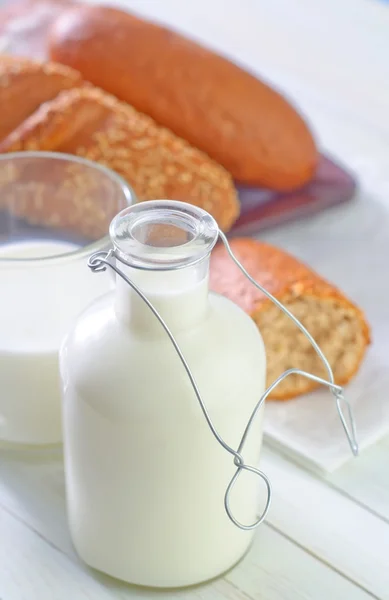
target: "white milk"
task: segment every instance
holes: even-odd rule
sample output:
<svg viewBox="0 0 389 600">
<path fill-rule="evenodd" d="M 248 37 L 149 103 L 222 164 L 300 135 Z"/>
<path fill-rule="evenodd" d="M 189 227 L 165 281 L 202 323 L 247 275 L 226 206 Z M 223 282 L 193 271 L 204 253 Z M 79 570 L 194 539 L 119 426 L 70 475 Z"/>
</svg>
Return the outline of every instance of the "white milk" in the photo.
<svg viewBox="0 0 389 600">
<path fill-rule="evenodd" d="M 8 244 L 0 247 L 0 441 L 28 444 L 45 444 L 61 442 L 60 393 L 58 366 L 58 349 L 64 335 L 77 315 L 89 302 L 109 289 L 109 278 L 93 276 L 87 267 L 85 258 L 67 257 L 58 260 L 2 262 L 2 258 L 32 259 L 68 253 L 78 249 L 74 244 L 47 240 L 39 240 Z"/>
<path fill-rule="evenodd" d="M 118 280 L 116 294 L 110 294 L 92 304 L 78 320 L 61 351 L 61 369 L 64 393 L 63 403 L 65 464 L 69 521 L 72 538 L 78 553 L 88 565 L 134 584 L 162 587 L 187 586 L 215 577 L 229 568 L 242 557 L 252 540 L 253 532 L 239 530 L 229 519 L 224 508 L 224 495 L 235 470 L 232 457 L 215 440 L 205 420 L 182 365 L 165 333 L 147 308 L 123 281 Z M 192 369 L 204 400 L 217 429 L 229 445 L 237 449 L 249 416 L 265 388 L 265 353 L 262 340 L 252 320 L 230 301 L 215 295 L 208 296 L 207 277 L 198 278 L 191 267 L 176 272 L 148 273 L 134 271 L 131 275 L 167 321 Z M 243 474 L 232 494 L 231 506 L 237 519 L 246 524 L 252 523 L 263 509 L 264 495 L 259 479 L 251 474 Z M 261 445 L 262 427 L 260 413 L 243 452 L 246 463 L 257 467 Z"/>
</svg>

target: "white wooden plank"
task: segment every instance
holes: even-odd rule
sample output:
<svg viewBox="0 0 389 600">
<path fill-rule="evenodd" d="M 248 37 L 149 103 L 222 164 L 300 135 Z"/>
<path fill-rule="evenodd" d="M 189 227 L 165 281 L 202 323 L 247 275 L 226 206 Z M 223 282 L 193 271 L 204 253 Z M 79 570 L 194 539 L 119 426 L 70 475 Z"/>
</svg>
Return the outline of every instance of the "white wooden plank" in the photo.
<svg viewBox="0 0 389 600">
<path fill-rule="evenodd" d="M 371 597 L 362 590 L 286 539 L 265 525 L 258 530 L 253 547 L 243 562 L 242 567 L 232 570 L 226 577 L 227 581 L 231 582 L 253 598 L 267 600 L 357 600 Z"/>
<path fill-rule="evenodd" d="M 388 568 L 389 546 L 389 525 L 381 519 L 329 486 L 322 480 L 266 448 L 262 466 L 273 483 L 273 504 L 268 516 L 268 522 L 313 554 L 356 583 L 366 590 L 384 600 L 389 600 L 389 572 Z"/>
<path fill-rule="evenodd" d="M 157 595 L 152 591 L 143 592 L 121 584 L 86 569 L 75 556 L 67 530 L 62 466 L 60 457 L 3 454 L 0 461 L 0 504 L 7 508 L 7 513 L 0 513 L 0 596 L 4 600 L 23 600 L 24 592 L 27 600 L 69 600 L 85 600 L 90 592 L 96 600 L 105 600 L 108 589 L 112 598 L 152 598 Z M 258 532 L 254 545 L 244 560 L 227 575 L 225 583 L 221 580 L 193 591 L 157 596 L 162 600 L 175 597 L 191 600 L 218 600 L 223 597 L 232 600 L 250 599 L 257 600 L 300 600 L 304 599 L 321 600 L 336 599 L 366 600 L 367 594 L 278 533 L 263 525 Z M 79 586 L 84 591 L 78 595 L 72 594 Z M 51 594 L 44 596 L 45 586 L 49 588 Z M 52 546 L 48 546 L 44 540 L 48 540 Z M 31 596 L 31 588 L 36 595 Z"/>
<path fill-rule="evenodd" d="M 72 555 L 72 546 L 66 523 L 65 489 L 63 465 L 61 452 L 27 452 L 3 452 L 0 456 L 0 503 L 56 546 L 64 553 Z"/>
<path fill-rule="evenodd" d="M 329 483 L 371 510 L 389 523 L 389 435 L 379 443 L 364 451 L 358 459 L 351 462 L 326 478 Z"/>
<path fill-rule="evenodd" d="M 134 600 L 146 598 L 157 598 L 161 600 L 179 599 L 186 600 L 247 600 L 248 597 L 226 581 L 221 580 L 208 585 L 186 591 L 153 592 L 149 590 L 132 587 L 91 571 L 54 548 L 16 519 L 3 510 L 0 514 L 0 596 L 2 600 Z"/>
<path fill-rule="evenodd" d="M 0 514 L 0 531 L 2 543 L 0 547 L 0 592 L 2 600 L 82 600 L 90 599 L 99 600 L 113 599 L 136 600 L 143 598 L 166 600 L 175 598 L 183 600 L 325 600 L 344 600 L 368 600 L 370 596 L 265 525 L 259 532 L 255 545 L 239 566 L 235 567 L 225 578 L 190 590 L 162 591 L 149 590 L 132 587 L 90 570 L 51 546 L 25 525 L 3 510 Z"/>
</svg>

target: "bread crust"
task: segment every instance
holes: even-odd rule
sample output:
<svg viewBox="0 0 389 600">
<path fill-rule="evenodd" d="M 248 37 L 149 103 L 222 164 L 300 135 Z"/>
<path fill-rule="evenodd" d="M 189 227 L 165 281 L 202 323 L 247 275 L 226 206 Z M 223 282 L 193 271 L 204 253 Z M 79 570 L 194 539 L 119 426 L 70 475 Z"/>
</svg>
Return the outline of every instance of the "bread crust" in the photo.
<svg viewBox="0 0 389 600">
<path fill-rule="evenodd" d="M 168 29 L 113 8 L 85 5 L 66 10 L 52 26 L 50 36 L 50 55 L 52 59 L 76 68 L 89 81 L 135 107 L 203 151 L 227 169 L 237 182 L 279 190 L 290 190 L 300 187 L 311 179 L 316 169 L 318 155 L 313 138 L 305 122 L 288 101 L 266 84 L 225 58 Z"/>
<path fill-rule="evenodd" d="M 56 97 L 61 91 L 81 85 L 82 77 L 79 72 L 63 65 L 51 63 L 41 63 L 28 60 L 4 55 L 0 55 L 0 141 L 8 135 L 37 109 L 43 103 Z"/>
</svg>

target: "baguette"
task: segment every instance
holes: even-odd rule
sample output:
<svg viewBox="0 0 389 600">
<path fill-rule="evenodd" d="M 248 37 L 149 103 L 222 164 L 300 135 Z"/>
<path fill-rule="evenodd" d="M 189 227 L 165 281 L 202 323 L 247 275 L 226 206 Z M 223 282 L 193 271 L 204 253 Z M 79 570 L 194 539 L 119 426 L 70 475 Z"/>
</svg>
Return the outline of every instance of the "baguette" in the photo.
<svg viewBox="0 0 389 600">
<path fill-rule="evenodd" d="M 227 169 L 237 182 L 279 190 L 289 190 L 300 187 L 312 178 L 317 164 L 318 156 L 312 136 L 304 121 L 284 98 L 264 83 L 226 59 L 168 29 L 112 8 L 85 5 L 65 10 L 53 24 L 49 38 L 50 55 L 53 60 L 66 64 L 80 71 L 87 80 L 133 106 L 207 154 Z"/>
<path fill-rule="evenodd" d="M 2 140 L 35 111 L 43 102 L 53 99 L 63 90 L 81 85 L 82 77 L 80 73 L 66 66 L 50 63 L 43 64 L 25 59 L 0 55 L 0 140 Z"/>
<path fill-rule="evenodd" d="M 279 249 L 265 243 L 243 238 L 235 238 L 230 243 L 232 251 L 251 276 L 280 301 L 297 317 L 312 335 L 329 361 L 334 373 L 336 383 L 340 385 L 346 384 L 358 370 L 370 340 L 369 327 L 361 310 L 334 287 L 301 262 Z M 233 262 L 223 246 L 217 246 L 211 257 L 210 285 L 212 290 L 228 297 L 252 317 L 262 334 L 267 354 L 267 384 L 271 384 L 287 369 L 298 368 L 328 379 L 328 375 L 314 350 L 305 336 L 287 316 L 265 296 L 252 285 Z M 272 392 L 271 399 L 286 400 L 314 389 L 318 384 L 301 376 L 291 375 Z"/>
<path fill-rule="evenodd" d="M 202 207 L 213 215 L 222 229 L 229 230 L 239 214 L 239 205 L 236 192 L 230 174 L 202 153 L 167 130 L 157 126 L 152 119 L 139 113 L 135 109 L 94 87 L 88 86 L 62 92 L 58 97 L 44 104 L 0 143 L 0 152 L 36 150 L 64 152 L 77 155 L 100 163 L 117 172 L 131 185 L 139 201 L 154 199 L 176 199 Z M 106 206 L 105 212 L 97 211 L 94 217 L 90 186 L 78 188 L 74 179 L 74 204 L 69 206 L 62 202 L 62 210 L 58 212 L 59 203 L 51 196 L 40 198 L 38 204 L 34 203 L 33 195 L 29 192 L 29 200 L 24 203 L 23 215 L 42 224 L 74 227 L 74 216 L 78 215 L 78 231 L 93 237 L 107 233 L 107 215 L 115 216 L 118 205 Z M 69 181 L 64 181 L 56 192 L 57 196 L 65 186 L 69 191 Z"/>
</svg>

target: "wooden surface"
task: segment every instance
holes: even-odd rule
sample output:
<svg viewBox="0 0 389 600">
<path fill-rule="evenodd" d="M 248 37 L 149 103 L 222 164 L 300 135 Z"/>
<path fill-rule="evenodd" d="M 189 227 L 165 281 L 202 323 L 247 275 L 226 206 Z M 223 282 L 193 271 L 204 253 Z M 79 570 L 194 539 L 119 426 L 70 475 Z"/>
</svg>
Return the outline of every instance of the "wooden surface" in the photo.
<svg viewBox="0 0 389 600">
<path fill-rule="evenodd" d="M 222 579 L 188 591 L 162 592 L 133 588 L 89 570 L 75 556 L 67 531 L 61 454 L 0 453 L 0 600 L 103 600 L 107 599 L 258 600 L 389 600 L 389 437 L 385 438 L 327 478 L 316 476 L 265 446 L 261 465 L 273 482 L 274 498 L 266 524 L 259 529 L 253 547 L 243 561 Z M 386 366 L 389 362 L 389 322 L 387 254 L 382 251 L 389 236 L 389 8 L 374 0 L 330 0 L 314 3 L 309 0 L 213 0 L 181 3 L 177 0 L 129 0 L 127 5 L 166 21 L 261 71 L 300 103 L 308 115 L 323 146 L 359 174 L 361 186 L 357 203 L 313 218 L 308 221 L 269 232 L 265 238 L 288 248 L 345 288 L 358 289 L 358 301 L 367 308 L 374 330 L 374 350 Z"/>
</svg>

